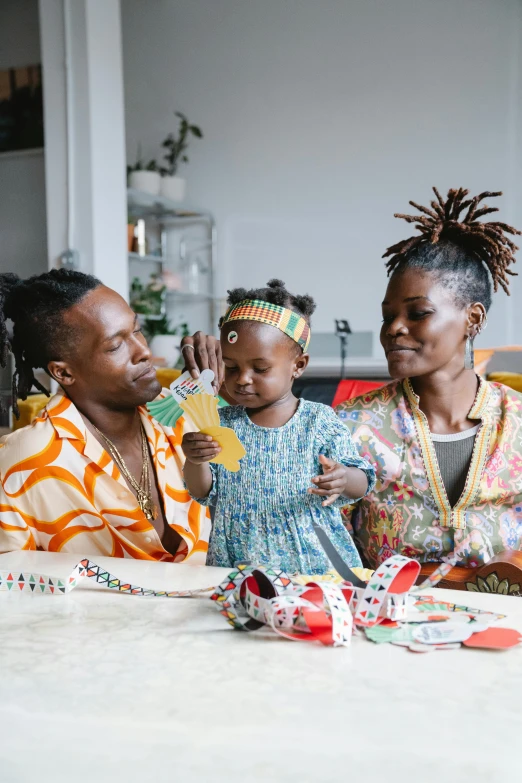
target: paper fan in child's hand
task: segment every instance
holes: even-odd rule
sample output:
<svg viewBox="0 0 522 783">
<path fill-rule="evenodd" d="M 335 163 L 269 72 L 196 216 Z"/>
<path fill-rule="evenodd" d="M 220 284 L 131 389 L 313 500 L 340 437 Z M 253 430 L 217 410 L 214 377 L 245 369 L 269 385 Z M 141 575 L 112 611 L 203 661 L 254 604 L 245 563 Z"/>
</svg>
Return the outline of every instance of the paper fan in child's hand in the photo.
<svg viewBox="0 0 522 783">
<path fill-rule="evenodd" d="M 245 450 L 233 429 L 220 426 L 220 420 L 218 412 L 218 402 L 216 397 L 204 393 L 193 396 L 181 404 L 182 409 L 192 420 L 196 426 L 203 434 L 210 435 L 221 446 L 221 451 L 211 462 L 222 465 L 231 472 L 236 472 L 240 469 L 239 460 L 245 456 Z"/>
<path fill-rule="evenodd" d="M 203 393 L 189 398 L 181 404 L 181 408 L 191 419 L 200 432 L 207 427 L 219 427 L 220 421 L 218 410 L 218 402 L 216 397 Z"/>
<path fill-rule="evenodd" d="M 156 421 L 165 426 L 174 427 L 179 419 L 184 413 L 188 415 L 198 430 L 213 437 L 219 444 L 221 448 L 220 453 L 211 461 L 224 466 L 228 471 L 237 472 L 240 467 L 239 462 L 245 455 L 245 450 L 234 431 L 229 428 L 221 427 L 218 409 L 218 399 L 214 395 L 212 383 L 215 374 L 210 370 L 203 370 L 198 379 L 193 379 L 190 373 L 186 372 L 177 379 L 170 387 L 170 394 L 166 397 L 147 404 L 147 408 Z"/>
<path fill-rule="evenodd" d="M 210 461 L 217 464 L 222 464 L 227 471 L 234 472 L 239 471 L 240 467 L 239 461 L 245 456 L 246 452 L 244 447 L 233 429 L 216 425 L 215 427 L 207 427 L 200 431 L 204 434 L 212 436 L 215 441 L 219 443 L 222 451 Z"/>
<path fill-rule="evenodd" d="M 194 396 L 205 394 L 213 395 L 213 391 L 212 382 L 214 378 L 214 374 L 212 370 L 203 370 L 198 379 L 192 378 L 190 372 L 185 372 L 176 380 L 170 385 L 170 394 L 165 398 L 148 403 L 146 407 L 156 421 L 165 426 L 174 427 L 179 419 L 184 413 L 179 404 Z"/>
</svg>

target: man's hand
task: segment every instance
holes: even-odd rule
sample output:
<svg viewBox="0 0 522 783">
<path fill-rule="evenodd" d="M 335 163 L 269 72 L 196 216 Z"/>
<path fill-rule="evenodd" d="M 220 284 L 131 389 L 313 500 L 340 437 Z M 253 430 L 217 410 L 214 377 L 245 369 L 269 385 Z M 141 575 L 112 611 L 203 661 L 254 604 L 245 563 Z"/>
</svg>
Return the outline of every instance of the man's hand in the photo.
<svg viewBox="0 0 522 783">
<path fill-rule="evenodd" d="M 184 337 L 181 342 L 181 349 L 185 363 L 185 367 L 191 374 L 193 378 L 197 379 L 201 371 L 205 369 L 211 369 L 215 376 L 213 384 L 217 391 L 221 387 L 224 377 L 224 367 L 222 359 L 221 348 L 219 340 L 212 336 L 199 331 L 192 336 Z"/>
<path fill-rule="evenodd" d="M 181 445 L 187 461 L 193 464 L 198 465 L 208 462 L 216 456 L 222 450 L 217 442 L 213 440 L 211 436 L 198 432 L 191 432 L 185 434 Z"/>
<path fill-rule="evenodd" d="M 309 489 L 309 493 L 329 498 L 322 503 L 324 507 L 329 506 L 337 500 L 339 496 L 344 495 L 349 498 L 357 498 L 363 496 L 367 490 L 368 482 L 365 472 L 358 468 L 345 466 L 323 455 L 319 455 L 319 460 L 323 468 L 323 475 L 313 477 L 311 481 L 315 486 Z"/>
</svg>

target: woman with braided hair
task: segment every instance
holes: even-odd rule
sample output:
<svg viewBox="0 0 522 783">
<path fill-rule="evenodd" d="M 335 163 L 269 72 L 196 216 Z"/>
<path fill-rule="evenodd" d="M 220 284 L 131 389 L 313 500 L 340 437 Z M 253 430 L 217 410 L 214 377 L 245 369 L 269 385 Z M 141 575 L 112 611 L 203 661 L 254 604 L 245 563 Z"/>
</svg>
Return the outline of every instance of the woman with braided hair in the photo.
<svg viewBox="0 0 522 783">
<path fill-rule="evenodd" d="M 395 552 L 427 563 L 444 560 L 467 566 L 481 566 L 503 550 L 522 550 L 522 396 L 509 388 L 480 379 L 474 371 L 473 341 L 485 326 L 493 292 L 500 287 L 509 295 L 509 278 L 517 247 L 509 237 L 521 232 L 500 221 L 481 222 L 481 218 L 498 210 L 483 204 L 484 199 L 502 195 L 486 192 L 469 199 L 467 189 L 450 190 L 445 200 L 434 187 L 435 198 L 428 207 L 411 202 L 421 215 L 395 215 L 415 225 L 417 233 L 389 248 L 384 255 L 390 279 L 382 306 L 381 340 L 394 383 L 338 406 L 338 414 L 350 430 L 360 454 L 376 467 L 377 483 L 373 491 L 345 512 L 354 529 L 361 554 L 372 568 Z"/>
<path fill-rule="evenodd" d="M 94 277 L 61 268 L 23 281 L 13 274 L 0 274 L 0 360 L 4 367 L 10 351 L 14 355 L 13 408 L 17 415 L 17 398 L 25 399 L 33 387 L 45 392 L 33 371 L 42 367 L 61 387 L 36 422 L 5 437 L 0 445 L 0 553 L 20 549 L 42 549 L 92 555 L 98 554 L 154 560 L 205 562 L 210 526 L 207 510 L 191 499 L 183 484 L 181 440 L 190 427 L 181 417 L 175 429 L 158 425 L 144 406 L 161 392 L 149 350 L 136 317 L 124 300 Z M 216 356 L 213 337 L 193 336 L 200 346 L 207 345 L 209 355 Z M 13 322 L 12 336 L 8 334 L 7 318 Z"/>
</svg>

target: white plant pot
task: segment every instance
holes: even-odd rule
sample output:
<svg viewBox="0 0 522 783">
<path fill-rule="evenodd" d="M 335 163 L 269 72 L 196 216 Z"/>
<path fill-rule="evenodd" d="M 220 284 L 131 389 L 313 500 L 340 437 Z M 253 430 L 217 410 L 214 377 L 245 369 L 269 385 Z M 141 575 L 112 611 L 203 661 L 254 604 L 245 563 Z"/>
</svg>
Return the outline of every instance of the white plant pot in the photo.
<svg viewBox="0 0 522 783">
<path fill-rule="evenodd" d="M 179 202 L 183 201 L 185 197 L 186 185 L 186 180 L 180 177 L 174 176 L 164 176 L 161 180 L 161 187 L 160 192 L 162 196 L 171 200 Z"/>
<path fill-rule="evenodd" d="M 153 357 L 164 359 L 168 367 L 175 367 L 180 355 L 180 351 L 179 342 L 180 338 L 174 335 L 158 335 L 153 337 L 149 345 Z"/>
<path fill-rule="evenodd" d="M 129 186 L 134 189 L 154 195 L 158 195 L 160 191 L 161 181 L 161 177 L 159 173 L 154 171 L 145 171 L 131 171 L 129 178 Z"/>
</svg>

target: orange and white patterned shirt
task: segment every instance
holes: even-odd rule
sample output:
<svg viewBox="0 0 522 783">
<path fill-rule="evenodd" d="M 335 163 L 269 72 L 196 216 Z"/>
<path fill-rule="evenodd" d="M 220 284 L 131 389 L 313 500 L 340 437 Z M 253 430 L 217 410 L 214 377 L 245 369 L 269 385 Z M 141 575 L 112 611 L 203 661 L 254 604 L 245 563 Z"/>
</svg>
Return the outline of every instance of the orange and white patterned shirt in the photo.
<svg viewBox="0 0 522 783">
<path fill-rule="evenodd" d="M 61 392 L 53 396 L 41 415 L 29 426 L 5 436 L 0 442 L 0 552 L 36 549 L 85 555 L 99 555 L 179 562 L 186 560 L 193 564 L 205 564 L 211 524 L 208 510 L 191 499 L 184 486 L 182 471 L 184 460 L 181 443 L 184 432 L 194 429 L 182 416 L 175 428 L 163 427 L 153 419 L 145 408 L 138 408 L 147 437 L 168 524 L 183 538 L 175 556 L 165 550 L 155 529 L 142 512 L 115 463 L 88 429 L 75 405 Z"/>
</svg>

